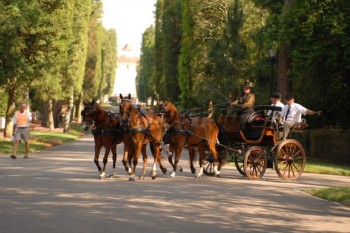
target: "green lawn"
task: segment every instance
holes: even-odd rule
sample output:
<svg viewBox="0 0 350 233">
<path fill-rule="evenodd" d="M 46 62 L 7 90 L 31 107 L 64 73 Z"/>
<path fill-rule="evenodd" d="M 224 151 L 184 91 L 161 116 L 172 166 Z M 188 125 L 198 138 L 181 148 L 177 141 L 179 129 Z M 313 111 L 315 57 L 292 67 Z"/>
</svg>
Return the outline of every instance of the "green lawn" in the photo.
<svg viewBox="0 0 350 233">
<path fill-rule="evenodd" d="M 35 130 L 32 129 L 29 144 L 29 148 L 30 152 L 34 152 L 39 151 L 52 146 L 63 144 L 63 143 L 75 140 L 84 135 L 83 130 L 80 125 L 74 125 L 74 123 L 71 127 L 70 132 L 66 133 Z M 13 153 L 13 143 L 8 140 L 2 140 L 0 143 L 0 153 L 3 154 L 9 154 L 9 155 Z M 24 154 L 24 144 L 22 141 L 19 145 L 17 153 L 19 155 Z"/>
<path fill-rule="evenodd" d="M 306 165 L 304 171 L 306 173 L 328 174 L 333 175 L 337 175 L 350 176 L 350 167 L 349 165 L 339 164 L 334 163 L 320 160 L 311 158 L 307 158 Z"/>
</svg>

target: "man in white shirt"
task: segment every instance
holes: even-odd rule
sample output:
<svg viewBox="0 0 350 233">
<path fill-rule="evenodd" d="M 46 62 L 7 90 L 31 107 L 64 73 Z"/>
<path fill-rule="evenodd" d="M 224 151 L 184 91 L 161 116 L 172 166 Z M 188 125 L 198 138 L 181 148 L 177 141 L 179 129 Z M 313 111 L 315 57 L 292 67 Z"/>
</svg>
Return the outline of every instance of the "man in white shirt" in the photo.
<svg viewBox="0 0 350 233">
<path fill-rule="evenodd" d="M 270 98 L 271 100 L 271 104 L 272 102 L 271 106 L 281 107 L 283 110 L 284 104 L 280 101 L 281 99 L 281 94 L 279 93 L 273 93 Z M 271 117 L 271 122 L 276 122 L 277 113 L 281 113 L 279 111 L 269 110 L 267 113 L 267 115 Z"/>
<path fill-rule="evenodd" d="M 281 114 L 282 119 L 284 120 L 283 135 L 283 140 L 286 140 L 291 128 L 296 124 L 302 121 L 301 116 L 304 115 L 316 115 L 320 116 L 321 112 L 320 111 L 316 112 L 308 109 L 299 104 L 294 102 L 294 97 L 291 93 L 286 96 L 286 104 L 283 108 Z"/>
</svg>

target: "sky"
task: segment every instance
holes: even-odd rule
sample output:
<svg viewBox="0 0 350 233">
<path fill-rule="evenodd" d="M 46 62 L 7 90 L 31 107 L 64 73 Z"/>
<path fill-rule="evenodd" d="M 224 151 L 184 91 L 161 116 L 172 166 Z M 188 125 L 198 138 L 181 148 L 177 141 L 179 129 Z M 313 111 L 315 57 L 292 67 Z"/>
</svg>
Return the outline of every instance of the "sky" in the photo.
<svg viewBox="0 0 350 233">
<path fill-rule="evenodd" d="M 154 15 L 156 0 L 103 0 L 103 18 L 102 22 L 104 27 L 107 29 L 115 28 L 117 35 L 118 53 L 128 43 L 130 43 L 139 51 L 142 40 L 142 33 L 152 24 L 154 24 Z"/>
</svg>

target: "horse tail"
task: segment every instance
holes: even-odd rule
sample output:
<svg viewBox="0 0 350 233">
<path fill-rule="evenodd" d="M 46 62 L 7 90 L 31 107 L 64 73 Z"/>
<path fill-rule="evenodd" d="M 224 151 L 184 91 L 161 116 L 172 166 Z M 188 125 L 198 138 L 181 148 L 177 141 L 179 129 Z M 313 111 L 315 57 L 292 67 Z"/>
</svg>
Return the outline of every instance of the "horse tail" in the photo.
<svg viewBox="0 0 350 233">
<path fill-rule="evenodd" d="M 215 122 L 216 125 L 219 130 L 218 136 L 218 140 L 220 144 L 227 145 L 228 145 L 229 141 L 229 139 L 226 131 L 222 125 L 220 123 L 216 122 Z"/>
<path fill-rule="evenodd" d="M 216 145 L 216 149 L 218 153 L 219 166 L 220 168 L 225 165 L 225 164 L 227 160 L 227 152 L 225 147 L 219 145 L 228 145 L 229 143 L 229 139 L 226 131 L 222 125 L 217 122 L 215 122 L 219 130 L 218 137 L 218 141 Z"/>
</svg>

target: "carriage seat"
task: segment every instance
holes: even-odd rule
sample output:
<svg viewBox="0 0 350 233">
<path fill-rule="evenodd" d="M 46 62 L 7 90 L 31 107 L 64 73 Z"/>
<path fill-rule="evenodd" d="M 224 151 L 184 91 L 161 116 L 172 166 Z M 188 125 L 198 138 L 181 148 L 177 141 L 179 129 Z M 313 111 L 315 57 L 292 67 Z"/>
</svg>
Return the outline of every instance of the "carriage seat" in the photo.
<svg viewBox="0 0 350 233">
<path fill-rule="evenodd" d="M 265 120 L 264 115 L 262 111 L 254 111 L 256 112 L 252 112 L 247 118 L 245 123 L 241 124 L 241 130 L 245 137 L 250 140 L 255 140 L 259 138 L 260 138 L 261 134 L 262 134 L 265 127 Z"/>
</svg>

